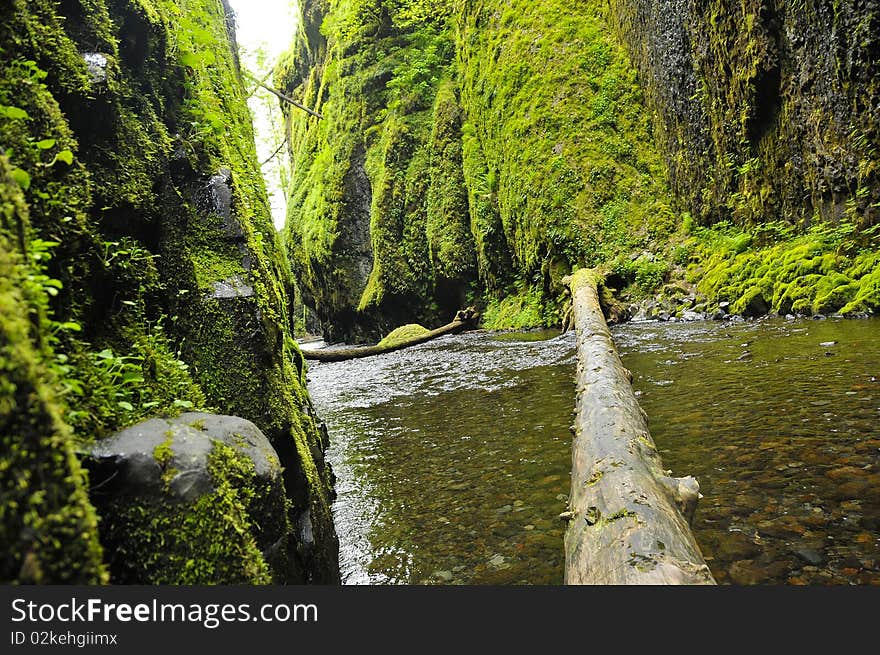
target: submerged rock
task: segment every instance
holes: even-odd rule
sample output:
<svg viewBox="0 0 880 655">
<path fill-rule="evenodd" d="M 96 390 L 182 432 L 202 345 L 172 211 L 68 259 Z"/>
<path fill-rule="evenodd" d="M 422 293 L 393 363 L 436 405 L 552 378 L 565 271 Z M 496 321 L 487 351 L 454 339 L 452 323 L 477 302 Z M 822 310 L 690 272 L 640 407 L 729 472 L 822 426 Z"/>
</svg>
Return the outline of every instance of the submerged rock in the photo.
<svg viewBox="0 0 880 655">
<path fill-rule="evenodd" d="M 818 550 L 811 548 L 799 548 L 794 551 L 799 558 L 809 565 L 818 566 L 824 562 L 824 557 Z"/>
</svg>

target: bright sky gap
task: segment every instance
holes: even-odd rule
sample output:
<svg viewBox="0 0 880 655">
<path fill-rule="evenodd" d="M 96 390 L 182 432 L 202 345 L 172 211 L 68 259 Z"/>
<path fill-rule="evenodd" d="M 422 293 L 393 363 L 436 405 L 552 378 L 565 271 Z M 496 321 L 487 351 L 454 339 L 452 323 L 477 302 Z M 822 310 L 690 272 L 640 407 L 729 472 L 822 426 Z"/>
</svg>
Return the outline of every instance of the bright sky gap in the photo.
<svg viewBox="0 0 880 655">
<path fill-rule="evenodd" d="M 237 37 L 243 66 L 260 78 L 265 76 L 279 56 L 291 46 L 296 27 L 295 0 L 228 0 L 236 15 Z M 253 117 L 257 150 L 270 199 L 273 221 L 277 230 L 284 227 L 286 212 L 286 196 L 283 182 L 286 178 L 288 158 L 286 147 L 273 156 L 284 138 L 281 112 L 278 99 L 263 89 L 257 89 L 248 102 Z"/>
</svg>

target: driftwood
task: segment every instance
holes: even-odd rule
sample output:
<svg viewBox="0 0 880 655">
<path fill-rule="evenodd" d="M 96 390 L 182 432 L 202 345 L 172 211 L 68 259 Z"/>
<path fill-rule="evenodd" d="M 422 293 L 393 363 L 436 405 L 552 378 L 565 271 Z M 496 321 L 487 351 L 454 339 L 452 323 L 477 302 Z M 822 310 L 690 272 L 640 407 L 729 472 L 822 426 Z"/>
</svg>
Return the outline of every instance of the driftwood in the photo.
<svg viewBox="0 0 880 655">
<path fill-rule="evenodd" d="M 577 335 L 577 413 L 575 421 L 569 510 L 559 517 L 568 521 L 565 537 L 565 584 L 715 584 L 713 578 L 694 539 L 689 525 L 700 496 L 698 483 L 693 477 L 673 478 L 663 470 L 660 457 L 648 431 L 647 420 L 631 388 L 631 373 L 622 365 L 600 306 L 597 287 L 600 276 L 594 271 L 581 269 L 564 281 L 571 289 L 573 318 Z"/>
<path fill-rule="evenodd" d="M 475 326 L 479 315 L 472 307 L 456 312 L 455 318 L 449 323 L 426 333 L 397 343 L 351 348 L 335 348 L 311 350 L 300 349 L 306 359 L 327 362 L 343 361 L 391 352 L 423 343 L 444 335 L 459 332 Z"/>
</svg>

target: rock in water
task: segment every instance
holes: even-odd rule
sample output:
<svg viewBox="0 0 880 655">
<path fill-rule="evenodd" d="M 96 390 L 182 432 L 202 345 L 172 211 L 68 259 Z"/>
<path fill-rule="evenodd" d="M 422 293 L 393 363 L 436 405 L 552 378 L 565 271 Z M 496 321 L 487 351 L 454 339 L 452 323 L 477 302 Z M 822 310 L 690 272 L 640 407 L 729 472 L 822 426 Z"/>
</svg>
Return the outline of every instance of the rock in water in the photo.
<svg viewBox="0 0 880 655">
<path fill-rule="evenodd" d="M 252 423 L 242 418 L 201 413 L 187 413 L 173 419 L 155 418 L 126 429 L 94 445 L 86 461 L 91 471 L 91 498 L 101 517 L 101 537 L 110 565 L 113 583 L 167 584 L 255 583 L 282 582 L 288 578 L 290 533 L 281 465 L 277 454 L 263 433 Z"/>
</svg>

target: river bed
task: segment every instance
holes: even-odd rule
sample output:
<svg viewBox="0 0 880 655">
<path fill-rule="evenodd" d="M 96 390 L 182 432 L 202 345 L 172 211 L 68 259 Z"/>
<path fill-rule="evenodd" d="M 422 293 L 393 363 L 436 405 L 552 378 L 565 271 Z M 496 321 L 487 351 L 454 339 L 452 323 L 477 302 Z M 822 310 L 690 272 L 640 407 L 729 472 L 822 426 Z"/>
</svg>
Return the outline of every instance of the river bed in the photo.
<svg viewBox="0 0 880 655">
<path fill-rule="evenodd" d="M 334 516 L 340 539 L 342 575 L 347 584 L 561 584 L 563 571 L 563 524 L 556 518 L 565 508 L 568 495 L 575 363 L 573 334 L 473 332 L 370 358 L 309 366 L 309 391 L 331 434 L 330 460 L 338 477 Z M 718 583 L 880 584 L 880 320 L 770 320 L 747 322 L 641 323 L 616 327 L 614 335 L 666 466 L 677 475 L 695 474 L 704 494 L 693 529 Z"/>
</svg>

